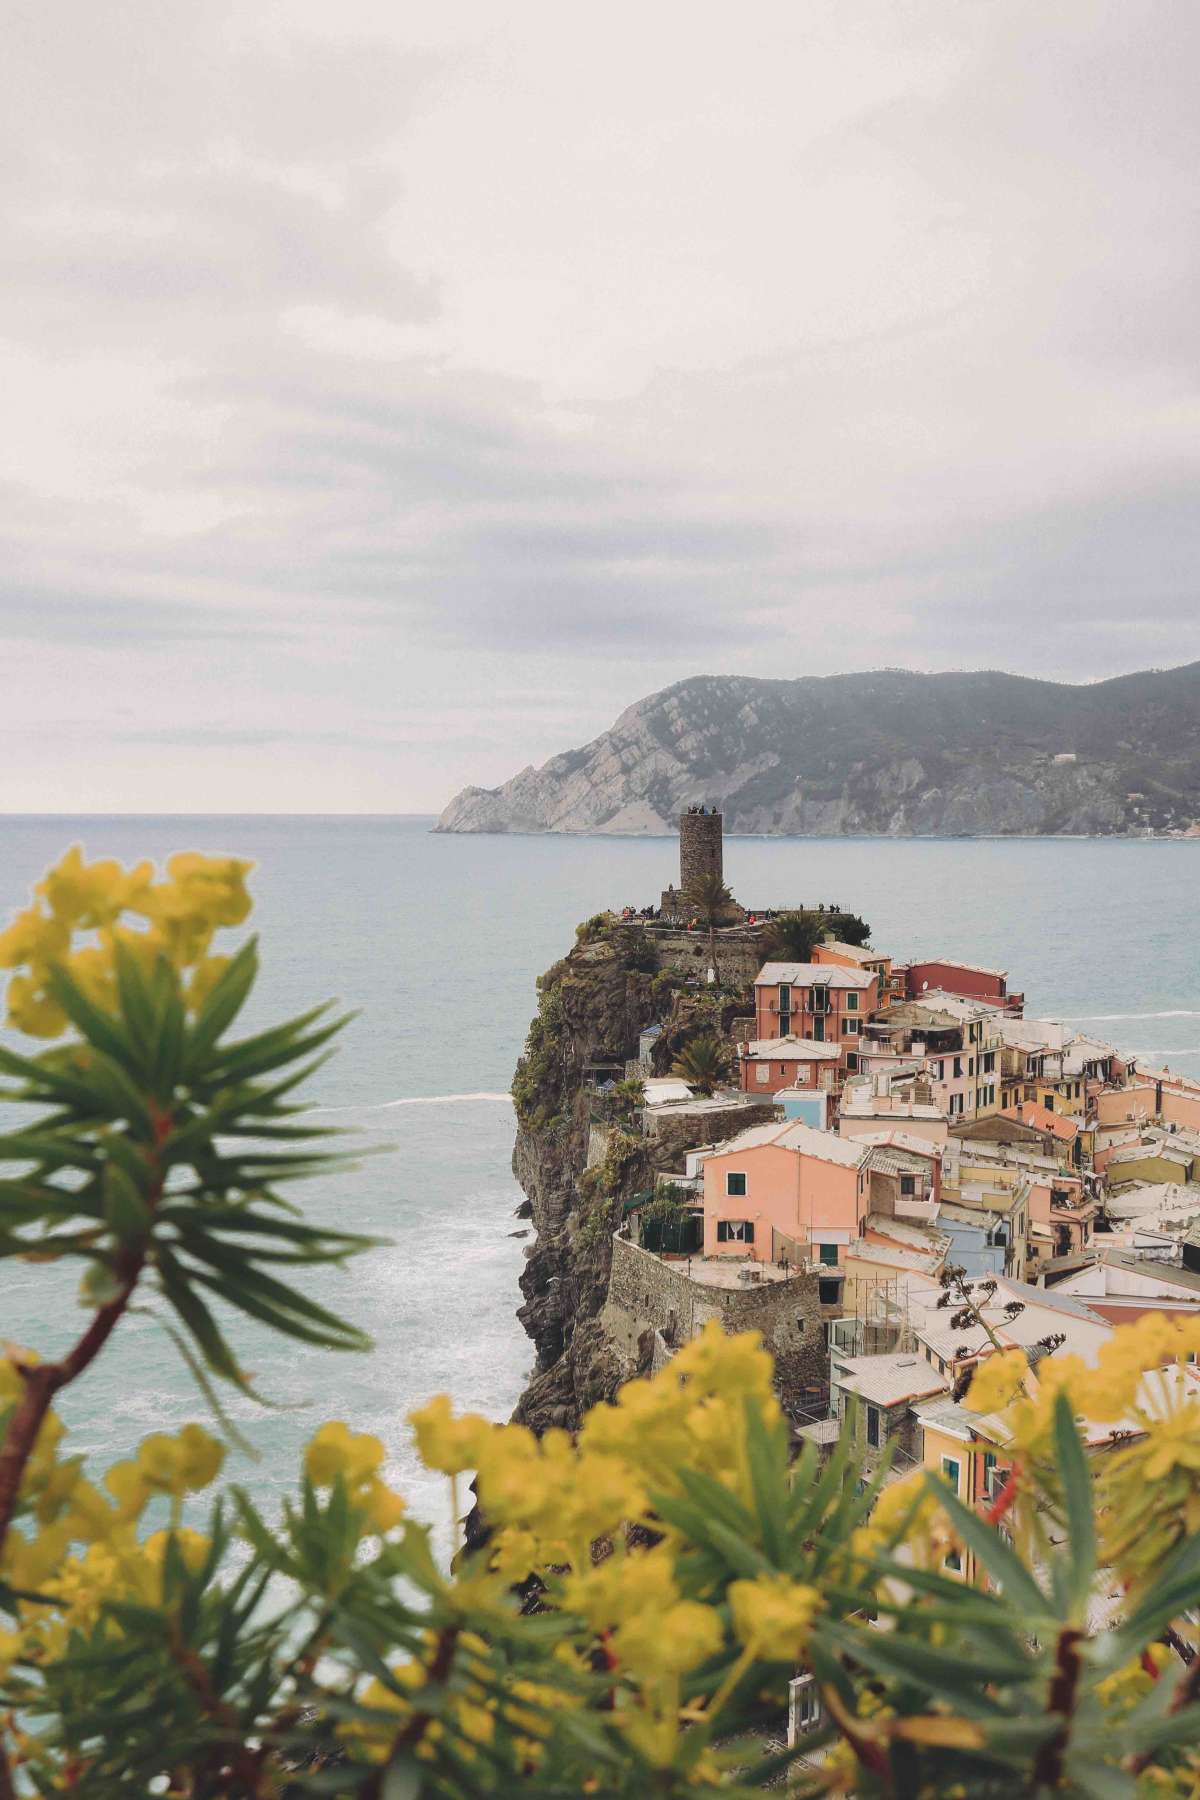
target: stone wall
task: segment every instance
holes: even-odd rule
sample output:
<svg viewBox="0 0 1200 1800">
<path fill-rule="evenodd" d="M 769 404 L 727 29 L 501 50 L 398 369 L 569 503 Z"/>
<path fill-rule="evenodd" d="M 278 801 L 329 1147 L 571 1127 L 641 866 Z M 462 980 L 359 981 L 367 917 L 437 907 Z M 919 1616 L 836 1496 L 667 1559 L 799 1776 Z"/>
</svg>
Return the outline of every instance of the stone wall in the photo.
<svg viewBox="0 0 1200 1800">
<path fill-rule="evenodd" d="M 721 814 L 684 812 L 679 818 L 680 854 L 680 884 L 685 895 L 694 893 L 699 883 L 709 877 L 723 880 L 723 818 Z"/>
<path fill-rule="evenodd" d="M 772 1103 L 749 1099 L 745 1104 L 717 1111 L 664 1114 L 648 1108 L 644 1114 L 650 1153 L 656 1166 L 661 1169 L 677 1168 L 684 1153 L 701 1145 L 721 1143 L 756 1125 L 775 1122 L 780 1116 Z"/>
<path fill-rule="evenodd" d="M 786 1395 L 826 1380 L 828 1370 L 816 1276 L 802 1273 L 788 1280 L 734 1289 L 713 1287 L 691 1280 L 683 1262 L 665 1262 L 619 1235 L 613 1239 L 612 1266 L 602 1323 L 619 1352 L 632 1362 L 636 1359 L 638 1342 L 648 1332 L 659 1332 L 668 1343 L 679 1345 L 696 1335 L 710 1318 L 719 1320 L 728 1332 L 757 1329 L 776 1358 L 779 1381 Z"/>
</svg>

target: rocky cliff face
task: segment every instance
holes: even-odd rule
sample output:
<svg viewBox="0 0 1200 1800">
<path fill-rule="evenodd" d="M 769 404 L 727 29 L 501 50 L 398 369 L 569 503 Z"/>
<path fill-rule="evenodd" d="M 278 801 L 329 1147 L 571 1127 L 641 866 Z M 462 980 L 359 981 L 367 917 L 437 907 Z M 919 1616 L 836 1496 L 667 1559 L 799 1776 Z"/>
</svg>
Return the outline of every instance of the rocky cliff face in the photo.
<svg viewBox="0 0 1200 1800">
<path fill-rule="evenodd" d="M 514 1416 L 540 1430 L 552 1425 L 572 1427 L 589 1404 L 611 1396 L 636 1368 L 607 1339 L 599 1321 L 608 1287 L 612 1239 L 623 1201 L 652 1184 L 657 1170 L 655 1145 L 643 1139 L 634 1121 L 608 1118 L 589 1088 L 585 1071 L 591 1063 L 636 1058 L 640 1031 L 653 1022 L 665 1021 L 669 1041 L 679 1043 L 681 1035 L 724 1026 L 751 1003 L 745 994 L 762 959 L 754 939 L 721 948 L 722 977 L 732 991 L 716 999 L 696 990 L 694 978 L 708 964 L 705 944 L 683 936 L 660 940 L 636 927 L 619 927 L 580 943 L 538 981 L 539 1005 L 513 1085 L 518 1127 L 512 1168 L 529 1202 L 536 1238 L 520 1280 L 524 1303 L 518 1314 L 536 1349 L 536 1370 Z M 678 1138 L 672 1140 L 668 1166 L 679 1166 Z"/>
<path fill-rule="evenodd" d="M 437 829 L 450 832 L 555 832 L 639 834 L 668 832 L 681 809 L 696 802 L 720 802 L 727 830 L 736 833 L 842 835 L 972 835 L 1105 834 L 1188 829 L 1200 816 L 1200 664 L 1079 687 L 991 673 L 923 675 L 895 672 L 784 681 L 711 677 L 687 680 L 635 704 L 594 742 L 525 770 L 498 789 L 467 788 L 447 805 Z"/>
</svg>

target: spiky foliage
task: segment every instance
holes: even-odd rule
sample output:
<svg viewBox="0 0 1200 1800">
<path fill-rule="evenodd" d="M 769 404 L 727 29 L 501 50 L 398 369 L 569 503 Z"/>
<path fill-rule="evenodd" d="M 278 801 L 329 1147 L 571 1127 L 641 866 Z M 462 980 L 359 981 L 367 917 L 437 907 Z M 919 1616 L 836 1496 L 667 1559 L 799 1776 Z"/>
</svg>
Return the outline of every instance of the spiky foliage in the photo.
<svg viewBox="0 0 1200 1800">
<path fill-rule="evenodd" d="M 671 1073 L 686 1081 L 690 1086 L 702 1095 L 710 1095 L 727 1074 L 730 1062 L 730 1051 L 715 1035 L 706 1033 L 694 1038 L 679 1051 L 671 1068 Z"/>
</svg>

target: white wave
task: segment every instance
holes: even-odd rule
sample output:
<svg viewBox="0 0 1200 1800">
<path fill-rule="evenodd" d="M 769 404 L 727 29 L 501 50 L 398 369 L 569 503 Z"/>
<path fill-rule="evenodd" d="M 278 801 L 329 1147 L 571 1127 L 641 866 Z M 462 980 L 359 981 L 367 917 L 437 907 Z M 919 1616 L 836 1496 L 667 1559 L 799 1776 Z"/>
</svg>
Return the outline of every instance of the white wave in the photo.
<svg viewBox="0 0 1200 1800">
<path fill-rule="evenodd" d="M 1078 1014 L 1066 1015 L 1070 1022 L 1116 1022 L 1128 1020 L 1152 1020 L 1172 1018 L 1200 1018 L 1200 1009 L 1173 1009 L 1164 1011 L 1133 1013 L 1115 1013 L 1099 1015 Z"/>
<path fill-rule="evenodd" d="M 415 1106 L 505 1102 L 511 1104 L 511 1095 L 505 1092 L 480 1092 L 404 1097 L 386 1102 L 352 1105 L 311 1107 L 307 1110 L 312 1113 L 354 1113 L 394 1109 L 402 1107 Z"/>
</svg>

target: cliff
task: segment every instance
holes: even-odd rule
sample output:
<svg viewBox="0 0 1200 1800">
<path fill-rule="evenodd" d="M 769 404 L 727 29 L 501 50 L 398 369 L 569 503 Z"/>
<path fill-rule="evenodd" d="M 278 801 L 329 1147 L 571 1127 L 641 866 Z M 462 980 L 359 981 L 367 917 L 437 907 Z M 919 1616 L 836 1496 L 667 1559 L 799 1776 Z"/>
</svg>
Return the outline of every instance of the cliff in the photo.
<svg viewBox="0 0 1200 1800">
<path fill-rule="evenodd" d="M 447 832 L 547 832 L 653 834 L 671 831 L 678 813 L 693 802 L 718 802 L 730 833 L 866 835 L 963 835 L 1122 834 L 1189 829 L 1200 817 L 1200 663 L 1077 686 L 988 672 L 924 675 L 899 671 L 791 680 L 721 677 L 690 678 L 636 703 L 593 742 L 523 771 L 497 789 L 467 788 L 446 806 L 436 829 Z"/>
<path fill-rule="evenodd" d="M 710 1030 L 728 1032 L 734 1017 L 750 1008 L 749 989 L 761 960 L 761 942 L 750 934 L 721 946 L 722 992 L 711 993 L 698 983 L 707 963 L 707 945 L 682 933 L 649 933 L 637 926 L 583 927 L 576 947 L 540 978 L 538 1009 L 512 1086 L 517 1117 L 513 1170 L 528 1199 L 536 1237 L 520 1279 L 524 1302 L 518 1314 L 536 1349 L 536 1370 L 514 1416 L 540 1430 L 552 1425 L 572 1427 L 589 1404 L 611 1395 L 637 1368 L 637 1359 L 611 1341 L 600 1320 L 608 1289 L 613 1237 L 625 1200 L 652 1184 L 656 1174 L 680 1166 L 683 1145 L 704 1141 L 705 1129 L 698 1121 L 690 1135 L 676 1131 L 659 1141 L 643 1138 L 636 1119 L 596 1095 L 588 1081 L 589 1065 L 636 1059 L 639 1034 L 653 1022 L 664 1022 L 662 1063 L 686 1037 Z M 750 1107 L 742 1124 L 763 1111 Z"/>
</svg>

